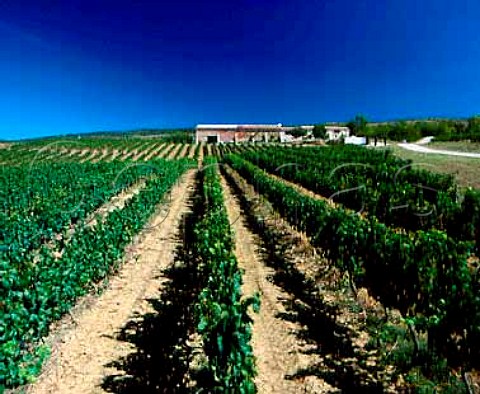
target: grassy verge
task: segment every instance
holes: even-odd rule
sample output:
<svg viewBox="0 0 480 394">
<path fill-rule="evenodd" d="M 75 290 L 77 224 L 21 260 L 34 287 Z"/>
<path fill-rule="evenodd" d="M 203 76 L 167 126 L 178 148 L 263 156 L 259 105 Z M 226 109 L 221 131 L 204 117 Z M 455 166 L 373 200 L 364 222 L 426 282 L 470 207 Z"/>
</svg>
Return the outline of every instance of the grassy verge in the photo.
<svg viewBox="0 0 480 394">
<path fill-rule="evenodd" d="M 458 157 L 443 155 L 420 153 L 406 150 L 392 145 L 391 148 L 398 157 L 411 160 L 420 167 L 433 172 L 450 174 L 454 175 L 457 183 L 462 188 L 471 187 L 480 189 L 480 177 L 477 175 L 480 174 L 480 159 L 463 157 Z"/>
<path fill-rule="evenodd" d="M 467 152 L 480 153 L 480 142 L 454 141 L 445 142 L 439 141 L 434 141 L 427 146 L 433 149 L 451 150 L 454 151 Z"/>
</svg>

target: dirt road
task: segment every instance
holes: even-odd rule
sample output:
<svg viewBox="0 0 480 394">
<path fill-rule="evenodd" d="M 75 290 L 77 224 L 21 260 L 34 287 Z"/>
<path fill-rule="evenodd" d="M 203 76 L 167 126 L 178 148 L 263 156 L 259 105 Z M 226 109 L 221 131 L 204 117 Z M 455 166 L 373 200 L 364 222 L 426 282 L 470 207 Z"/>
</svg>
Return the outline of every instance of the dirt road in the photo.
<svg viewBox="0 0 480 394">
<path fill-rule="evenodd" d="M 476 158 L 480 158 L 480 153 L 463 152 L 446 150 L 434 149 L 428 148 L 428 147 L 415 144 L 407 143 L 399 143 L 398 146 L 404 149 L 416 152 L 430 154 L 439 154 L 443 155 L 463 157 Z"/>
</svg>

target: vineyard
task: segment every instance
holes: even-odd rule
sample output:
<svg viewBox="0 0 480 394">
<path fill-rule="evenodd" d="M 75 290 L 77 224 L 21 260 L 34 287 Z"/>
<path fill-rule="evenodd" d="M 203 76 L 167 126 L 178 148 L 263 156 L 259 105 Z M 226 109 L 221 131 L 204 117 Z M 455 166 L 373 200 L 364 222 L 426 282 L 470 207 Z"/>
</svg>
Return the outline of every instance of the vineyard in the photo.
<svg viewBox="0 0 480 394">
<path fill-rule="evenodd" d="M 480 393 L 480 190 L 460 188 L 453 176 L 431 172 L 395 155 L 393 151 L 350 146 L 291 146 L 276 144 L 192 144 L 148 136 L 120 138 L 102 136 L 40 140 L 3 145 L 0 155 L 0 392 L 234 393 Z"/>
</svg>

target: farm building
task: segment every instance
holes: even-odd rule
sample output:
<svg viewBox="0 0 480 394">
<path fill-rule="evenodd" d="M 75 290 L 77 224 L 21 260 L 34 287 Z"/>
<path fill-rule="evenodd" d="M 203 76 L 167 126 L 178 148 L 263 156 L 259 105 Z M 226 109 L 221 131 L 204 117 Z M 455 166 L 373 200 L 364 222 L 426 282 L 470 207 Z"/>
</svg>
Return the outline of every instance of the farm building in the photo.
<svg viewBox="0 0 480 394">
<path fill-rule="evenodd" d="M 218 143 L 239 142 L 269 142 L 276 141 L 283 142 L 287 141 L 286 134 L 297 127 L 285 127 L 279 122 L 278 124 L 245 124 L 241 125 L 233 124 L 200 124 L 196 126 L 196 142 Z M 314 126 L 299 126 L 310 132 Z"/>
<path fill-rule="evenodd" d="M 314 126 L 303 125 L 301 126 L 286 126 L 282 127 L 282 132 L 280 136 L 279 142 L 283 143 L 290 142 L 300 142 L 305 141 L 305 139 L 312 139 L 312 133 Z M 304 133 L 301 137 L 295 132 L 299 130 L 297 129 L 303 129 Z"/>
<path fill-rule="evenodd" d="M 249 142 L 260 141 L 267 142 L 276 140 L 279 141 L 283 132 L 283 128 L 281 124 L 250 124 L 246 125 L 228 124 L 200 124 L 196 126 L 196 142 L 218 143 L 239 142 Z"/>
<path fill-rule="evenodd" d="M 326 134 L 326 138 L 327 140 L 336 141 L 340 140 L 341 138 L 345 138 L 350 136 L 350 130 L 348 127 L 342 126 L 335 126 L 327 125 L 325 126 Z"/>
</svg>

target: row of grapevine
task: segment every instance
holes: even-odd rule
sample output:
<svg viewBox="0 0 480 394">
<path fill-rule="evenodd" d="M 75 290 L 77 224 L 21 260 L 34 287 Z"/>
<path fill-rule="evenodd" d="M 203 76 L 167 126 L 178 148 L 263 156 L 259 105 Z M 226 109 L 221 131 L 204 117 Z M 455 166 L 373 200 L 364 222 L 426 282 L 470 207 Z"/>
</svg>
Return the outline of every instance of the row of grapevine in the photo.
<svg viewBox="0 0 480 394">
<path fill-rule="evenodd" d="M 178 153 L 181 148 L 182 144 L 173 144 L 173 147 L 169 153 L 165 158 L 172 159 L 174 159 Z"/>
<path fill-rule="evenodd" d="M 175 149 L 176 145 L 174 144 L 167 144 L 166 149 L 162 150 L 162 151 L 159 156 L 163 158 L 167 158 L 171 152 Z"/>
<path fill-rule="evenodd" d="M 194 157 L 196 159 L 198 159 L 200 155 L 200 151 L 202 148 L 202 144 L 198 143 L 195 148 Z"/>
<path fill-rule="evenodd" d="M 222 157 L 226 154 L 231 153 L 237 153 L 253 151 L 253 152 L 258 151 L 265 149 L 271 145 L 260 143 L 243 143 L 239 144 L 215 144 L 211 145 L 211 152 L 213 156 L 218 157 Z M 205 147 L 205 156 L 208 152 Z"/>
<path fill-rule="evenodd" d="M 357 285 L 365 286 L 387 306 L 397 308 L 418 331 L 427 332 L 429 351 L 446 356 L 452 362 L 461 364 L 476 363 L 480 360 L 480 350 L 477 345 L 480 340 L 480 290 L 478 270 L 468 262 L 472 244 L 456 241 L 443 232 L 435 230 L 409 233 L 389 228 L 374 217 L 363 218 L 354 212 L 331 206 L 324 201 L 309 197 L 280 181 L 273 178 L 252 163 L 234 155 L 229 155 L 224 159 L 251 183 L 259 193 L 263 194 L 289 222 L 311 237 L 312 243 L 324 250 L 328 258 L 341 269 L 350 273 Z"/>
<path fill-rule="evenodd" d="M 366 212 L 388 225 L 413 230 L 439 229 L 447 231 L 449 235 L 457 239 L 472 240 L 478 237 L 477 227 L 480 223 L 478 215 L 470 215 L 472 202 L 480 200 L 477 191 L 468 191 L 463 205 L 457 201 L 457 191 L 453 177 L 411 168 L 410 162 L 394 157 L 391 151 L 368 150 L 361 147 L 339 147 L 290 149 L 274 148 L 258 151 L 242 152 L 242 156 L 262 168 L 301 185 L 310 190 L 342 204 L 348 208 Z"/>
<path fill-rule="evenodd" d="M 144 158 L 148 156 L 150 153 L 155 151 L 160 145 L 160 143 L 150 143 L 145 146 L 144 146 L 142 150 L 138 152 L 134 159 L 135 161 L 144 160 Z"/>
<path fill-rule="evenodd" d="M 0 160 L 4 165 L 19 164 L 21 163 L 30 162 L 35 159 L 40 160 L 38 151 L 33 149 L 32 150 L 26 149 L 21 148 L 23 147 L 17 146 L 12 146 L 8 149 L 4 149 L 0 150 Z"/>
<path fill-rule="evenodd" d="M 7 241 L 10 246 L 7 251 L 3 250 L 0 259 L 1 286 L 0 292 L 0 388 L 26 383 L 37 373 L 44 355 L 40 340 L 48 334 L 50 324 L 58 319 L 74 305 L 76 299 L 89 291 L 93 284 L 105 277 L 120 264 L 125 247 L 141 229 L 165 194 L 190 164 L 187 160 L 171 162 L 158 162 L 153 165 L 145 186 L 141 191 L 127 202 L 123 209 L 115 209 L 102 221 L 93 226 L 79 226 L 66 245 L 62 239 L 55 239 L 53 245 L 41 245 L 40 250 L 33 260 L 31 255 L 25 257 L 21 243 L 15 243 L 15 237 L 23 242 L 24 233 L 19 231 Z M 23 193 L 28 193 L 28 186 L 24 185 Z M 45 177 L 50 183 L 56 179 Z"/>
<path fill-rule="evenodd" d="M 153 144 L 155 140 L 108 138 L 110 139 L 98 138 L 87 138 L 83 139 L 63 138 L 61 139 L 50 139 L 14 144 L 7 149 L 1 152 L 1 156 L 4 157 L 9 164 L 17 164 L 20 162 L 30 161 L 34 160 L 38 162 L 49 160 L 74 161 L 83 160 L 94 160 L 103 155 L 102 152 L 106 152 L 119 150 L 124 152 L 124 154 L 139 148 L 143 145 L 145 147 Z"/>
<path fill-rule="evenodd" d="M 202 288 L 196 308 L 196 313 L 198 320 L 198 331 L 202 337 L 204 351 L 208 359 L 207 369 L 210 380 L 208 392 L 217 393 L 254 393 L 256 390 L 253 379 L 256 373 L 254 358 L 250 344 L 251 334 L 251 319 L 247 313 L 250 305 L 258 309 L 258 298 L 241 299 L 242 274 L 238 267 L 234 252 L 233 238 L 223 201 L 221 186 L 214 159 L 205 159 L 205 167 L 203 171 L 203 201 L 205 209 L 204 214 L 195 226 L 195 246 L 199 260 L 198 270 Z"/>
<path fill-rule="evenodd" d="M 147 161 L 155 157 L 158 157 L 158 154 L 165 148 L 167 144 L 163 143 L 159 143 L 154 145 L 151 150 L 149 150 L 147 154 L 141 158 L 141 160 L 146 161 Z"/>
<path fill-rule="evenodd" d="M 3 258 L 20 263 L 25 259 L 27 254 L 52 238 L 54 234 L 65 232 L 70 226 L 82 221 L 95 209 L 121 190 L 131 185 L 141 177 L 149 175 L 154 167 L 146 166 L 135 166 L 127 167 L 118 163 L 80 164 L 51 163 L 47 164 L 0 167 L 0 225 L 4 231 L 0 235 L 0 242 L 9 247 L 2 249 Z"/>
<path fill-rule="evenodd" d="M 189 144 L 181 144 L 181 148 L 177 151 L 174 157 L 174 159 L 185 158 L 183 157 L 187 156 L 187 153 L 190 146 Z"/>
<path fill-rule="evenodd" d="M 0 150 L 0 163 L 10 165 L 29 162 L 40 163 L 55 161 L 68 162 L 89 162 L 112 161 L 116 160 L 125 161 L 143 161 L 170 156 L 175 159 L 181 158 L 186 155 L 189 149 L 191 158 L 198 157 L 198 149 L 203 149 L 204 156 L 212 155 L 220 157 L 227 153 L 237 153 L 264 149 L 269 145 L 260 143 L 230 144 L 213 145 L 209 144 L 173 144 L 162 142 L 158 139 L 114 139 L 86 138 L 79 140 L 68 138 L 64 140 L 57 139 L 18 144 L 13 145 L 7 149 Z"/>
</svg>

